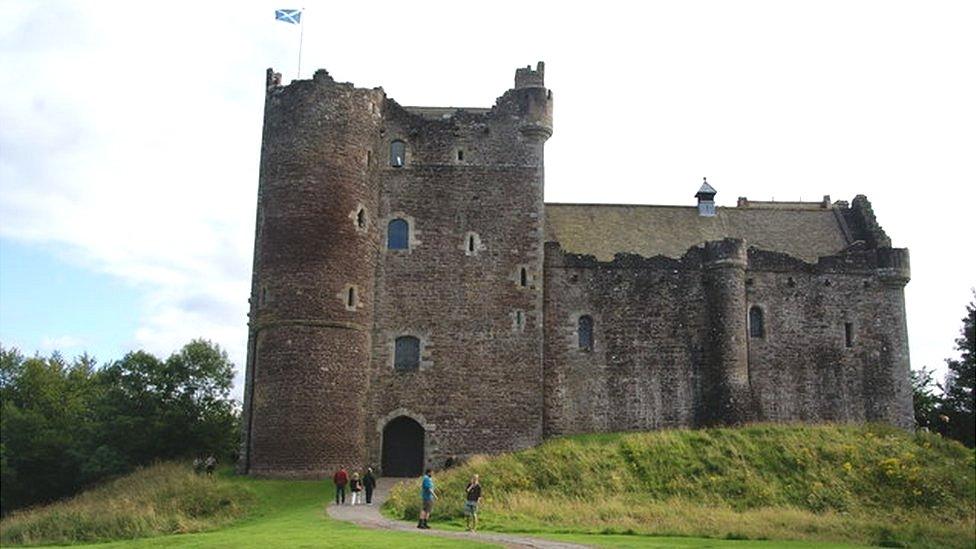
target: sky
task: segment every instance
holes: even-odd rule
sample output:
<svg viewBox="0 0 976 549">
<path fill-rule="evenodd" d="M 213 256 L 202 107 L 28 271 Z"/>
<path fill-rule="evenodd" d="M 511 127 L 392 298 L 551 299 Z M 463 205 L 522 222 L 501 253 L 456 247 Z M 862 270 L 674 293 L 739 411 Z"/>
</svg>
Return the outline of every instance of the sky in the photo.
<svg viewBox="0 0 976 549">
<path fill-rule="evenodd" d="M 913 278 L 905 290 L 912 366 L 944 370 L 976 283 L 972 237 L 976 147 L 975 2 L 832 1 L 514 2 L 305 2 L 302 27 L 274 21 L 274 9 L 304 7 L 270 2 L 79 2 L 0 0 L 0 69 L 6 82 L 0 95 L 0 344 L 30 353 L 91 354 L 104 363 L 139 347 L 164 357 L 194 338 L 203 337 L 223 346 L 239 368 L 243 366 L 266 69 L 273 66 L 287 81 L 321 68 L 361 87 L 379 87 L 403 105 L 488 107 L 512 84 L 515 68 L 546 61 L 546 85 L 553 90 L 555 131 L 546 148 L 546 201 L 692 205 L 703 176 L 718 190 L 717 205 L 734 206 L 739 195 L 755 200 L 848 200 L 865 193 L 895 246 L 910 248 Z"/>
</svg>

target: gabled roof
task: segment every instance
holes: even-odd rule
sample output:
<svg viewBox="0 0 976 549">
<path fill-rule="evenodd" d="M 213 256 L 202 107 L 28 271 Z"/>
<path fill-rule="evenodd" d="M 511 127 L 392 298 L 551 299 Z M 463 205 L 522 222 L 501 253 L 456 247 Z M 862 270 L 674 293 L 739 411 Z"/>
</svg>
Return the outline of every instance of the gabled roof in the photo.
<svg viewBox="0 0 976 549">
<path fill-rule="evenodd" d="M 711 185 L 707 183 L 707 180 L 703 180 L 703 184 L 697 192 L 695 197 L 699 197 L 699 195 L 710 195 L 713 197 L 718 193 Z"/>
<path fill-rule="evenodd" d="M 808 262 L 816 262 L 819 257 L 836 254 L 851 244 L 845 234 L 844 219 L 836 207 L 808 207 L 782 208 L 718 207 L 715 217 L 701 216 L 695 206 L 667 206 L 568 204 L 552 203 L 545 206 L 545 240 L 559 242 L 564 251 L 577 254 L 592 255 L 602 261 L 611 261 L 616 253 L 634 253 L 646 257 L 661 255 L 678 259 L 690 248 L 707 241 L 731 237 L 745 239 L 748 245 L 771 251 L 784 252 Z"/>
</svg>

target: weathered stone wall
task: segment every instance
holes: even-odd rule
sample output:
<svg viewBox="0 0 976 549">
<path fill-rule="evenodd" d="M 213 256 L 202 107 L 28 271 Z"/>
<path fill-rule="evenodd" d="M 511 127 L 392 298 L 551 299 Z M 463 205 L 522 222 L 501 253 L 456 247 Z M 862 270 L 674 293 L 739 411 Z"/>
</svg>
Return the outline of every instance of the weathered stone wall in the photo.
<svg viewBox="0 0 976 549">
<path fill-rule="evenodd" d="M 370 419 L 365 431 L 370 463 L 381 463 L 382 429 L 396 415 L 409 415 L 426 428 L 426 464 L 441 467 L 448 457 L 518 449 L 537 444 L 542 440 L 542 294 L 543 144 L 551 126 L 538 133 L 536 123 L 551 115 L 551 97 L 543 87 L 508 91 L 489 112 L 460 112 L 434 117 L 417 114 L 421 109 L 403 108 L 388 99 L 384 108 L 384 125 L 376 145 L 380 152 L 373 173 L 380 186 L 378 218 L 384 241 L 387 223 L 396 217 L 409 221 L 411 246 L 406 250 L 381 248 L 376 273 L 376 306 L 372 345 Z M 406 334 L 421 340 L 421 366 L 419 371 L 396 372 L 393 367 L 394 340 Z M 391 141 L 403 140 L 408 148 L 404 167 L 392 167 L 388 159 Z M 476 251 L 468 252 L 466 244 L 471 233 L 477 234 Z M 526 268 L 526 287 L 521 287 L 521 269 Z"/>
<path fill-rule="evenodd" d="M 322 70 L 312 80 L 295 82 L 286 87 L 276 86 L 270 74 L 265 114 L 250 317 L 250 342 L 245 409 L 245 469 L 250 473 L 306 476 L 324 473 L 343 463 L 359 463 L 365 458 L 363 430 L 372 321 L 374 277 L 379 232 L 358 227 L 357 211 L 376 212 L 377 187 L 367 176 L 367 152 L 380 129 L 378 103 L 382 102 L 382 91 L 354 89 L 350 84 L 337 84 Z M 354 304 L 348 305 L 348 290 L 355 287 Z"/>
<path fill-rule="evenodd" d="M 824 259 L 817 265 L 808 265 L 780 254 L 751 250 L 747 293 L 749 306 L 758 306 L 763 310 L 766 330 L 763 338 L 749 337 L 749 359 L 751 388 L 761 410 L 761 419 L 816 421 L 881 421 L 908 428 L 912 426 L 911 397 L 908 385 L 907 344 L 901 286 L 879 275 L 878 250 L 870 250 Z M 847 347 L 845 323 L 851 323 L 852 345 Z"/>
<path fill-rule="evenodd" d="M 599 262 L 591 257 L 563 253 L 557 243 L 547 243 L 545 312 L 546 436 L 574 433 L 654 429 L 695 425 L 702 401 L 701 388 L 708 325 L 702 276 L 703 251 L 695 249 L 679 260 L 660 257 L 647 259 L 634 255 L 618 255 L 613 262 Z M 578 341 L 578 320 L 583 314 L 593 317 L 593 351 L 580 349 Z"/>
<path fill-rule="evenodd" d="M 547 243 L 545 313 L 546 435 L 606 431 L 641 430 L 678 426 L 691 427 L 747 421 L 879 421 L 910 428 L 912 420 L 902 286 L 909 277 L 905 250 L 865 250 L 824 258 L 815 266 L 779 253 L 750 249 L 747 262 L 742 241 L 727 240 L 692 249 L 681 259 L 619 255 L 612 262 L 600 262 L 590 257 L 563 253 L 557 243 Z M 594 318 L 594 350 L 579 349 L 576 323 L 582 314 Z M 748 310 L 755 305 L 763 311 L 764 336 L 749 337 Z M 852 346 L 847 348 L 845 323 L 852 323 Z"/>
</svg>

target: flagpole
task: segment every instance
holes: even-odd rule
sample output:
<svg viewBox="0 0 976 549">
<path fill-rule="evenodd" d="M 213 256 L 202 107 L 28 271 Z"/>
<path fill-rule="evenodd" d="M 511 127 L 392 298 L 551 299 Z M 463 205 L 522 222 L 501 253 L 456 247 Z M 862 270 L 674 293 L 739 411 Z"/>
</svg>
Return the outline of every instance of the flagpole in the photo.
<svg viewBox="0 0 976 549">
<path fill-rule="evenodd" d="M 303 41 L 304 17 L 304 7 L 300 11 L 301 15 L 299 23 L 300 25 L 300 39 L 298 59 L 298 79 L 300 79 L 301 67 L 302 45 Z"/>
</svg>

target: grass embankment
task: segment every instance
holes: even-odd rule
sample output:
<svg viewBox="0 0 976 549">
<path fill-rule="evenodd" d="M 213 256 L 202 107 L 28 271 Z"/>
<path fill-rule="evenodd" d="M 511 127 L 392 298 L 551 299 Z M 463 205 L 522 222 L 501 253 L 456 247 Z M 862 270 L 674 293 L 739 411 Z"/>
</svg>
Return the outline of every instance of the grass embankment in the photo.
<svg viewBox="0 0 976 549">
<path fill-rule="evenodd" d="M 164 463 L 141 469 L 131 474 L 108 482 L 71 499 L 45 506 L 12 513 L 0 523 L 0 542 L 5 544 L 60 543 L 110 540 L 199 531 L 219 527 L 243 516 L 253 501 L 253 494 L 243 486 L 193 473 L 186 464 Z"/>
<path fill-rule="evenodd" d="M 333 498 L 331 484 L 318 481 L 269 480 L 233 476 L 228 470 L 212 480 L 192 474 L 187 465 L 165 464 L 134 473 L 80 495 L 71 500 L 14 514 L 0 522 L 0 544 L 60 544 L 93 541 L 106 541 L 94 546 L 99 549 L 153 547 L 208 548 L 341 547 L 430 549 L 480 546 L 475 544 L 406 533 L 368 530 L 329 518 L 324 513 L 325 503 Z"/>
<path fill-rule="evenodd" d="M 483 528 L 501 531 L 567 533 L 643 534 L 741 539 L 799 540 L 920 547 L 973 547 L 976 542 L 976 463 L 973 451 L 934 435 L 914 435 L 881 426 L 760 426 L 731 429 L 575 436 L 553 440 L 536 448 L 493 458 L 479 458 L 437 477 L 440 497 L 432 522 L 449 521 L 455 526 L 463 524 L 462 505 L 464 484 L 473 473 L 481 474 L 485 495 L 481 515 Z M 396 488 L 384 509 L 393 516 L 413 519 L 418 513 L 417 489 L 413 485 Z"/>
</svg>

